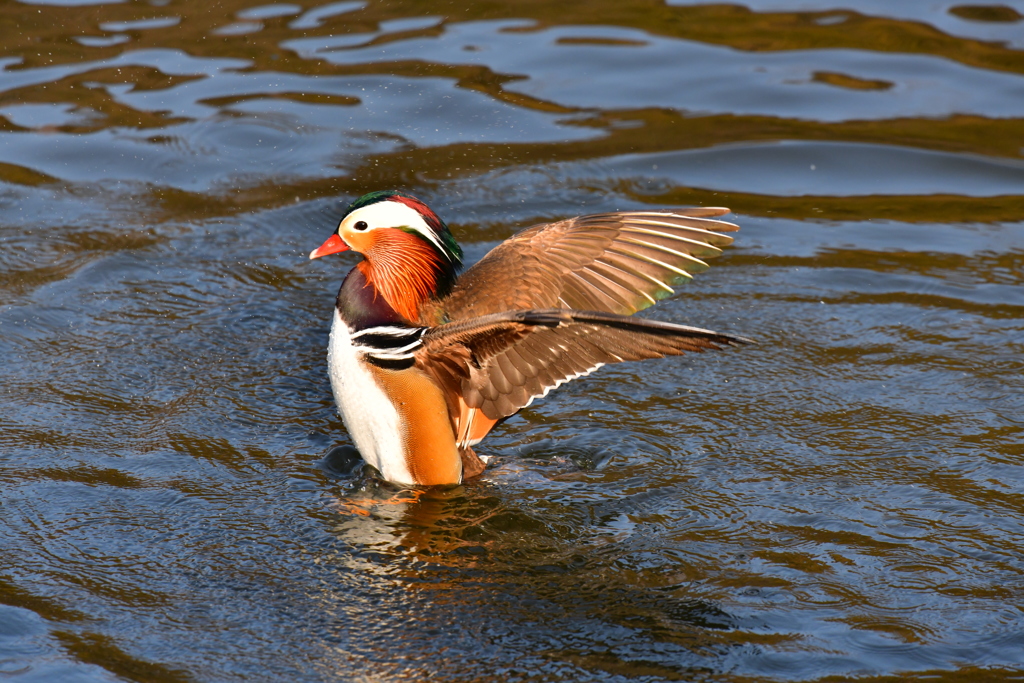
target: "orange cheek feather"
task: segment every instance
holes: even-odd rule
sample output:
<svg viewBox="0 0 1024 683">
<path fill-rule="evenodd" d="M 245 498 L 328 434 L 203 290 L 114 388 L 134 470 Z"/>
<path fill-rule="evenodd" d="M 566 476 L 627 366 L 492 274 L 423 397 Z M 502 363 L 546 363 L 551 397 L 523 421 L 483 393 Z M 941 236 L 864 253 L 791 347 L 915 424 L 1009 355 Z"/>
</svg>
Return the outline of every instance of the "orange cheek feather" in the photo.
<svg viewBox="0 0 1024 683">
<path fill-rule="evenodd" d="M 341 236 L 346 244 L 350 246 L 352 250 L 364 254 L 371 248 L 374 242 L 373 232 L 358 232 L 351 229 L 345 229 Z"/>
<path fill-rule="evenodd" d="M 367 235 L 360 235 L 361 240 L 369 243 L 365 250 L 350 241 L 353 247 L 365 254 L 367 267 L 363 272 L 393 309 L 408 320 L 414 322 L 418 320 L 420 304 L 434 295 L 441 266 L 439 254 L 419 237 L 397 229 L 378 229 Z"/>
</svg>

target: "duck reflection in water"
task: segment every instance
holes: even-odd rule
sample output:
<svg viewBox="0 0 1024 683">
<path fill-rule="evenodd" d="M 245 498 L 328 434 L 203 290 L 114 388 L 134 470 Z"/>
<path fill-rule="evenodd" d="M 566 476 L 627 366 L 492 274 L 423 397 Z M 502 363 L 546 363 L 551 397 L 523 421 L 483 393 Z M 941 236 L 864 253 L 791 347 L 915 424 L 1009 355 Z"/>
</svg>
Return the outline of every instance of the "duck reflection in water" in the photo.
<svg viewBox="0 0 1024 683">
<path fill-rule="evenodd" d="M 341 480 L 348 491 L 334 500 L 333 533 L 347 549 L 325 565 L 336 564 L 345 574 L 355 567 L 366 582 L 385 581 L 389 593 L 394 590 L 407 618 L 401 627 L 410 648 L 441 642 L 458 649 L 459 633 L 468 629 L 503 629 L 503 621 L 535 620 L 542 614 L 553 621 L 564 621 L 565 648 L 583 664 L 591 658 L 598 669 L 608 665 L 608 645 L 596 640 L 591 651 L 580 651 L 573 631 L 595 629 L 611 638 L 626 634 L 624 646 L 643 645 L 653 638 L 686 640 L 677 655 L 690 658 L 689 647 L 699 650 L 726 647 L 738 620 L 695 589 L 689 567 L 674 565 L 663 571 L 610 570 L 609 558 L 632 554 L 633 532 L 601 521 L 604 511 L 595 516 L 595 501 L 581 501 L 568 495 L 563 499 L 538 482 L 526 496 L 514 499 L 500 493 L 502 475 L 452 487 L 400 487 L 385 481 L 364 464 L 354 446 L 334 447 L 319 464 L 324 471 Z M 562 467 L 556 467 L 542 480 L 557 490 L 575 488 Z M 633 508 L 638 501 L 628 494 L 607 503 L 621 512 Z M 515 478 L 514 458 L 509 460 L 495 470 Z M 545 498 L 539 507 L 537 494 Z"/>
</svg>

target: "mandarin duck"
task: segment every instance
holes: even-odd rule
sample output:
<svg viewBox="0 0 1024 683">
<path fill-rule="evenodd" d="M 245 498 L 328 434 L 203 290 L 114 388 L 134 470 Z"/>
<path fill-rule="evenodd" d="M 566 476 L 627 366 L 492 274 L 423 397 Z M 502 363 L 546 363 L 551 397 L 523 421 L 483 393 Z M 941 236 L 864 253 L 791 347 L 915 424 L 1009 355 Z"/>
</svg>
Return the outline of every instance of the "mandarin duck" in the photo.
<svg viewBox="0 0 1024 683">
<path fill-rule="evenodd" d="M 421 201 L 400 191 L 379 191 L 362 196 L 347 207 L 334 233 L 309 255 L 311 259 L 350 250 L 364 256 L 343 281 L 336 300 L 328 348 L 329 375 L 335 400 L 345 425 L 362 458 L 390 482 L 412 485 L 453 485 L 482 472 L 485 465 L 472 449 L 494 426 L 565 382 L 589 374 L 606 364 L 704 351 L 749 342 L 743 338 L 692 327 L 629 316 L 674 293 L 673 287 L 709 267 L 700 259 L 719 255 L 738 226 L 712 218 L 728 212 L 724 207 L 606 213 L 579 217 L 527 228 L 499 245 L 460 276 L 462 252 L 444 221 Z"/>
</svg>

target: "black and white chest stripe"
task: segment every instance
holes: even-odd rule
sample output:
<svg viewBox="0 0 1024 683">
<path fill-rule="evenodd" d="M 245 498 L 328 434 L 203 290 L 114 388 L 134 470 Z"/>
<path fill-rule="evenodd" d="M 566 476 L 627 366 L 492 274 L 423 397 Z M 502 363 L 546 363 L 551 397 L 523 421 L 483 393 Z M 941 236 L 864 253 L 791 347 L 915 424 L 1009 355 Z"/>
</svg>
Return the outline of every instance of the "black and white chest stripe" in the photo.
<svg viewBox="0 0 1024 683">
<path fill-rule="evenodd" d="M 351 334 L 351 342 L 354 349 L 363 355 L 364 359 L 378 366 L 393 369 L 403 369 L 414 365 L 414 354 L 422 345 L 422 336 L 427 327 L 376 326 L 364 329 Z"/>
</svg>

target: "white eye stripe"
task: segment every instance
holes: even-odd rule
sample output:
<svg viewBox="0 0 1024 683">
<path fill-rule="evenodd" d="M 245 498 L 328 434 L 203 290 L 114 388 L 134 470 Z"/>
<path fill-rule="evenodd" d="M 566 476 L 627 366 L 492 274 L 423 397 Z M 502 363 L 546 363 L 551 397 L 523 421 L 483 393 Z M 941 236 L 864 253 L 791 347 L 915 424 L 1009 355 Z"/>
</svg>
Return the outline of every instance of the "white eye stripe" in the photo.
<svg viewBox="0 0 1024 683">
<path fill-rule="evenodd" d="M 451 256 L 438 237 L 426 222 L 420 213 L 408 205 L 393 201 L 382 201 L 359 209 L 346 216 L 339 226 L 339 231 L 344 228 L 350 228 L 354 230 L 357 222 L 364 221 L 369 225 L 369 230 L 380 228 L 407 227 L 415 231 L 430 242 L 451 261 Z"/>
</svg>

